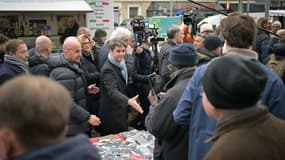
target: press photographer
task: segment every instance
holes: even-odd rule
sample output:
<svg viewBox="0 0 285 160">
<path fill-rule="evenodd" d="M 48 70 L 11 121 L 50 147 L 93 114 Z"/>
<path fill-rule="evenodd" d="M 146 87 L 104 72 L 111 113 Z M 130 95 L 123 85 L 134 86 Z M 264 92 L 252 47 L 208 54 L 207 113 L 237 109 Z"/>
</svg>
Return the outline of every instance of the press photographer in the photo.
<svg viewBox="0 0 285 160">
<path fill-rule="evenodd" d="M 149 110 L 149 102 L 147 98 L 150 89 L 148 81 L 149 77 L 154 70 L 153 69 L 153 63 L 154 65 L 153 59 L 155 55 L 151 49 L 150 49 L 152 45 L 152 40 L 155 36 L 150 32 L 146 32 L 145 25 L 143 17 L 139 16 L 135 17 L 131 23 L 132 28 L 133 32 L 133 42 L 131 47 L 135 48 L 134 49 L 134 53 L 133 54 L 135 58 L 134 73 L 133 71 L 132 77 L 133 83 L 128 85 L 129 92 L 129 96 L 139 95 L 139 100 L 140 104 L 144 111 L 143 115 L 138 115 L 138 117 L 130 122 L 130 126 L 131 126 L 137 129 L 145 129 L 144 120 Z"/>
<path fill-rule="evenodd" d="M 183 13 L 183 22 L 186 26 L 187 24 L 187 27 L 191 26 L 191 36 L 196 35 L 197 29 L 197 17 L 199 13 L 198 14 L 198 10 L 197 8 L 193 8 L 193 9 L 186 11 Z"/>
</svg>

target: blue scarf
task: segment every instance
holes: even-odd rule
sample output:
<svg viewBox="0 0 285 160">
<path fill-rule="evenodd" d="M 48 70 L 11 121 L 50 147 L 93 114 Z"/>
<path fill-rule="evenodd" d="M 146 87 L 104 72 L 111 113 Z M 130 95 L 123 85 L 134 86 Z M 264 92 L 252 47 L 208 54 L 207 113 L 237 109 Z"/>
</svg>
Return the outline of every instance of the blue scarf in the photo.
<svg viewBox="0 0 285 160">
<path fill-rule="evenodd" d="M 120 62 L 115 59 L 112 55 L 112 54 L 109 53 L 108 55 L 108 59 L 112 64 L 121 69 L 121 73 L 124 79 L 125 79 L 126 84 L 127 86 L 128 80 L 128 74 L 126 64 L 124 58 L 123 61 Z"/>
</svg>

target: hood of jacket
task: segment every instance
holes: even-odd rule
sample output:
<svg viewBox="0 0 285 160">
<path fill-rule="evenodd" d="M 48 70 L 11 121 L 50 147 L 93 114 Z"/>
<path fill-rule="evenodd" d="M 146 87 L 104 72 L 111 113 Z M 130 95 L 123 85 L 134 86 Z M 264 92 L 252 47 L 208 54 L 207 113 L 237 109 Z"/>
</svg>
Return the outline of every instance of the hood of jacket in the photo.
<svg viewBox="0 0 285 160">
<path fill-rule="evenodd" d="M 54 68 L 62 66 L 68 66 L 69 62 L 67 61 L 63 55 L 64 54 L 53 54 L 55 55 L 51 55 L 49 58 L 48 63 L 50 67 L 50 68 Z"/>
<path fill-rule="evenodd" d="M 59 67 L 64 67 L 69 68 L 73 70 L 78 73 L 82 73 L 83 71 L 79 68 L 79 64 L 77 68 L 76 65 L 74 65 L 68 62 L 67 59 L 62 55 L 64 54 L 53 54 L 55 55 L 50 55 L 49 59 L 48 60 L 48 64 L 51 69 L 53 69 Z"/>
<path fill-rule="evenodd" d="M 47 58 L 46 58 L 38 53 L 34 48 L 30 50 L 29 53 L 29 57 L 28 62 L 29 60 L 29 65 L 30 67 L 33 66 L 40 64 L 47 64 L 48 62 L 47 63 Z"/>
<path fill-rule="evenodd" d="M 97 150 L 94 145 L 91 144 L 88 139 L 85 135 L 79 135 L 77 136 L 68 138 L 63 141 L 58 143 L 52 144 L 37 148 L 23 155 L 13 158 L 13 160 L 40 160 L 38 159 L 45 160 L 84 160 L 98 160 L 101 158 L 100 157 Z"/>
</svg>

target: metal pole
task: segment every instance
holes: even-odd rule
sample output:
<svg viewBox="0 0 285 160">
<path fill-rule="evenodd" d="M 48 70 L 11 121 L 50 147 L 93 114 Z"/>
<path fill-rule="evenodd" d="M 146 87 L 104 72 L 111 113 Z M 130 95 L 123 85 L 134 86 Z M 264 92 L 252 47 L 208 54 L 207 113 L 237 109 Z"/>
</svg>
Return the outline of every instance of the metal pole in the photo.
<svg viewBox="0 0 285 160">
<path fill-rule="evenodd" d="M 238 4 L 239 9 L 237 9 L 241 12 L 243 12 L 243 0 L 239 0 L 239 6 Z"/>
<path fill-rule="evenodd" d="M 170 0 L 170 16 L 172 16 L 173 9 L 173 5 L 172 0 Z"/>
<path fill-rule="evenodd" d="M 265 16 L 268 20 L 269 16 L 269 12 L 271 0 L 266 0 L 265 7 Z"/>
<path fill-rule="evenodd" d="M 248 14 L 250 11 L 250 4 L 249 0 L 247 0 L 246 11 Z"/>
</svg>

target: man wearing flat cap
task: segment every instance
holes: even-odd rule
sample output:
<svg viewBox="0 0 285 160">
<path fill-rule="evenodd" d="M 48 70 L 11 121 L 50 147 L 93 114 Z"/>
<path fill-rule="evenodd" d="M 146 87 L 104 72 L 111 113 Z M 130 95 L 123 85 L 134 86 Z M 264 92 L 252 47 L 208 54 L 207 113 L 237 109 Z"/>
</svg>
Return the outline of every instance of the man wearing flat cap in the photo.
<svg viewBox="0 0 285 160">
<path fill-rule="evenodd" d="M 228 55 L 223 57 L 217 58 L 210 63 L 205 73 L 203 80 L 203 86 L 204 90 L 202 102 L 203 102 L 204 109 L 208 116 L 218 121 L 217 124 L 216 133 L 205 142 L 217 141 L 205 157 L 204 160 L 278 160 L 285 159 L 285 154 L 284 150 L 285 144 L 285 121 L 277 118 L 270 113 L 268 111 L 265 107 L 258 103 L 267 80 L 267 76 L 256 60 L 248 59 L 235 55 Z"/>
<path fill-rule="evenodd" d="M 172 48 L 168 59 L 171 65 L 172 74 L 170 76 L 171 79 L 166 83 L 165 89 L 167 91 L 163 98 L 158 101 L 156 95 L 150 95 L 149 98 L 151 104 L 150 111 L 146 118 L 145 123 L 147 130 L 151 133 L 156 137 L 155 143 L 154 156 L 154 160 L 174 160 L 172 159 L 187 160 L 188 140 L 188 129 L 180 127 L 176 125 L 173 119 L 172 113 L 176 106 L 179 99 L 182 94 L 184 89 L 195 70 L 195 66 L 197 65 L 198 61 L 198 56 L 195 47 L 189 43 L 184 44 L 180 44 Z"/>
</svg>

